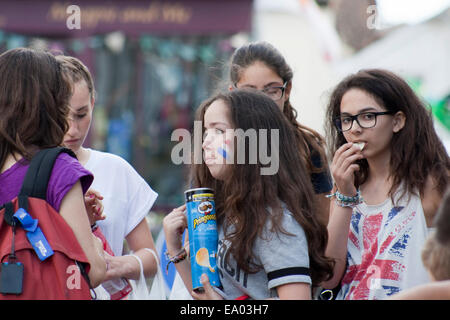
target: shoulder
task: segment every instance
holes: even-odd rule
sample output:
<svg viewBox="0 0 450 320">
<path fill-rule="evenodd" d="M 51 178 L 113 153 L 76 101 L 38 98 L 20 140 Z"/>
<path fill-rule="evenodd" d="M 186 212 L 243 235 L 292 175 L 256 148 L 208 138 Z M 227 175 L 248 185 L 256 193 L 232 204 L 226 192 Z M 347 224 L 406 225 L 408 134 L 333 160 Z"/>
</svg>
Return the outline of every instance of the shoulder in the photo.
<svg viewBox="0 0 450 320">
<path fill-rule="evenodd" d="M 81 165 L 77 159 L 71 156 L 66 153 L 62 153 L 58 155 L 55 161 L 52 172 L 52 176 L 55 175 L 73 175 L 78 177 L 87 176 L 92 176 L 92 173 Z"/>
<path fill-rule="evenodd" d="M 52 206 L 57 210 L 59 210 L 60 203 L 69 190 L 80 180 L 83 193 L 87 191 L 91 185 L 93 180 L 93 176 L 91 172 L 84 168 L 78 161 L 78 160 L 65 153 L 60 153 L 55 161 L 49 181 L 47 191 L 47 199 Z"/>
<path fill-rule="evenodd" d="M 92 161 L 93 162 L 95 163 L 102 162 L 106 161 L 117 165 L 126 166 L 131 166 L 126 160 L 119 156 L 115 154 L 97 150 L 91 149 L 89 149 L 91 154 L 88 163 Z"/>
<path fill-rule="evenodd" d="M 268 219 L 268 220 L 263 231 L 262 238 L 267 240 L 272 241 L 274 236 L 283 242 L 288 241 L 297 241 L 300 239 L 306 239 L 305 233 L 302 227 L 298 222 L 293 215 L 289 210 L 283 202 L 282 207 L 282 214 L 279 220 L 275 218 L 276 223 L 280 230 L 280 232 L 275 233 L 276 227 L 274 230 L 273 222 L 274 219 Z"/>
<path fill-rule="evenodd" d="M 139 174 L 137 172 L 134 168 L 128 161 L 118 155 L 106 152 L 95 150 L 90 149 L 91 154 L 89 160 L 85 165 L 87 169 L 91 170 L 94 174 L 98 172 L 103 170 L 107 170 L 109 174 L 113 173 L 118 174 L 123 174 L 127 176 L 133 177 Z"/>
</svg>

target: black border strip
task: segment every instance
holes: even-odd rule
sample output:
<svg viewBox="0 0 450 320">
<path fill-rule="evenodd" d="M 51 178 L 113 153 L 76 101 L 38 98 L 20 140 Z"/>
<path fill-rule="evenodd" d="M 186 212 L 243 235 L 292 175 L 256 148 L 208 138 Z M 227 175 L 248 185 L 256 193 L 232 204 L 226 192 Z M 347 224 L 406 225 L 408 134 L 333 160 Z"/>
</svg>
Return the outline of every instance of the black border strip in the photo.
<svg viewBox="0 0 450 320">
<path fill-rule="evenodd" d="M 310 273 L 309 268 L 303 267 L 289 267 L 291 268 L 286 268 L 273 271 L 268 273 L 267 276 L 269 281 L 282 277 L 286 276 L 295 275 L 301 275 L 310 276 Z"/>
</svg>

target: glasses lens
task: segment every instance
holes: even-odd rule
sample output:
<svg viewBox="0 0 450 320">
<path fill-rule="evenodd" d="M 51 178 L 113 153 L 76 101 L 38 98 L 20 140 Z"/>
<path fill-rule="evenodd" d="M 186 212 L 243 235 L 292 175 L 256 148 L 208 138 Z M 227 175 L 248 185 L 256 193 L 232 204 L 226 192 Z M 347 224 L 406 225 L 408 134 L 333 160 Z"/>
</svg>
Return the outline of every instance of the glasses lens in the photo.
<svg viewBox="0 0 450 320">
<path fill-rule="evenodd" d="M 350 129 L 352 125 L 353 121 L 354 120 L 350 117 L 342 117 L 339 119 L 338 120 L 340 124 L 340 127 L 337 127 L 342 131 L 346 131 Z"/>
<path fill-rule="evenodd" d="M 370 128 L 375 126 L 376 122 L 376 115 L 373 113 L 363 113 L 358 115 L 357 119 L 361 127 L 366 128 Z"/>
<path fill-rule="evenodd" d="M 282 97 L 283 93 L 283 89 L 279 87 L 270 87 L 263 90 L 261 91 L 264 93 L 272 99 L 274 100 L 278 100 Z"/>
</svg>

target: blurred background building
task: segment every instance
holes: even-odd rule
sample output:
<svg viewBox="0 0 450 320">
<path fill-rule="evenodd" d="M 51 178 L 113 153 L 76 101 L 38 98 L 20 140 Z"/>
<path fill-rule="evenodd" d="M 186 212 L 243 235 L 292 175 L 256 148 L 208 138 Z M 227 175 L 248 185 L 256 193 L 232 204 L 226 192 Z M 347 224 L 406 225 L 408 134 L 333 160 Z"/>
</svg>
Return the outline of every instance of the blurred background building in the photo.
<svg viewBox="0 0 450 320">
<path fill-rule="evenodd" d="M 450 151 L 450 0 L 411 1 L 365 0 L 155 0 L 77 0 L 69 2 L 63 0 L 17 1 L 0 0 L 0 52 L 21 46 L 54 50 L 80 58 L 90 69 L 94 76 L 97 94 L 93 125 L 86 144 L 91 147 L 117 154 L 128 160 L 159 194 L 154 210 L 163 214 L 183 202 L 183 192 L 187 185 L 187 166 L 175 165 L 171 160 L 171 150 L 178 141 L 170 141 L 171 133 L 178 128 L 192 129 L 195 108 L 227 79 L 226 65 L 234 49 L 247 41 L 264 40 L 271 42 L 285 55 L 294 72 L 293 88 L 291 99 L 298 112 L 300 122 L 323 133 L 325 108 L 330 91 L 343 77 L 362 68 L 379 67 L 391 69 L 407 79 L 418 93 L 426 100 L 435 117 L 436 129 Z"/>
</svg>

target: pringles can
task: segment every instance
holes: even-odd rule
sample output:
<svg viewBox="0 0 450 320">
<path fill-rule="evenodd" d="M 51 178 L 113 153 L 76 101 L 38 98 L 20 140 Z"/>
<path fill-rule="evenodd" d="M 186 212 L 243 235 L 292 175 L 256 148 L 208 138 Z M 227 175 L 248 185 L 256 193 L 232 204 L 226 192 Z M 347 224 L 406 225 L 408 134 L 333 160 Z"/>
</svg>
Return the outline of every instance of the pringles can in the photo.
<svg viewBox="0 0 450 320">
<path fill-rule="evenodd" d="M 217 259 L 218 239 L 217 224 L 214 197 L 214 190 L 207 188 L 196 188 L 185 191 L 186 206 L 189 240 L 191 271 L 193 289 L 201 291 L 203 290 L 200 280 L 201 274 L 207 273 L 211 286 L 220 287 L 220 281 L 216 263 Z"/>
</svg>

